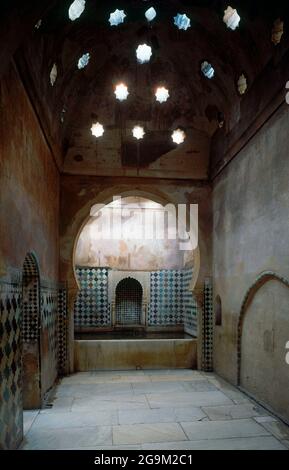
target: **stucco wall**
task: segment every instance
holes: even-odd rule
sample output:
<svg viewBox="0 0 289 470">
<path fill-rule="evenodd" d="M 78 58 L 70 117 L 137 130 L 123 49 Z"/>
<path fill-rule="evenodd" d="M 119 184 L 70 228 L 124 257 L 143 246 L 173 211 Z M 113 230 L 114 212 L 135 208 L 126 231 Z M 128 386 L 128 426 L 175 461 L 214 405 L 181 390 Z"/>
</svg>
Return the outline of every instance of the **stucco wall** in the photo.
<svg viewBox="0 0 289 470">
<path fill-rule="evenodd" d="M 213 252 L 214 296 L 220 295 L 222 301 L 223 321 L 222 326 L 217 326 L 215 332 L 215 370 L 230 381 L 237 382 L 237 355 L 238 321 L 242 303 L 246 292 L 263 271 L 273 271 L 282 276 L 289 278 L 288 234 L 289 230 L 289 160 L 288 156 L 289 138 L 288 130 L 289 118 L 289 108 L 284 105 L 246 146 L 214 183 L 213 196 L 214 225 L 213 230 Z M 265 283 L 252 300 L 245 314 L 243 338 L 250 336 L 250 348 L 242 348 L 242 367 L 246 365 L 246 375 L 251 377 L 240 382 L 259 398 L 275 407 L 280 403 L 279 412 L 284 415 L 284 396 L 288 397 L 289 379 L 289 366 L 285 367 L 285 337 L 278 328 L 275 332 L 275 340 L 270 354 L 266 350 L 267 346 L 266 337 L 272 333 L 273 326 L 268 325 L 261 319 L 274 317 L 286 332 L 289 341 L 289 298 L 284 285 L 281 290 L 272 289 L 272 281 Z M 268 374 L 254 372 L 254 368 L 266 370 L 265 363 L 268 353 L 271 357 L 271 370 L 274 362 L 274 376 L 280 385 L 276 390 L 275 400 L 272 400 L 271 381 L 272 370 Z M 287 397 L 287 411 L 289 409 L 289 402 Z M 289 410 L 285 417 L 289 418 Z"/>
<path fill-rule="evenodd" d="M 4 333 L 0 338 L 1 372 L 3 377 L 0 388 L 0 448 L 15 448 L 21 441 L 23 429 L 22 424 L 23 389 L 22 384 L 23 364 L 27 358 L 26 365 L 31 372 L 30 382 L 24 385 L 28 387 L 39 381 L 39 368 L 33 369 L 33 364 L 38 362 L 38 347 L 34 357 L 27 353 L 27 347 L 20 347 L 20 331 L 23 342 L 23 324 L 22 282 L 23 264 L 27 253 L 34 252 L 38 260 L 41 279 L 47 280 L 49 287 L 43 295 L 42 309 L 38 308 L 38 314 L 41 319 L 41 332 L 37 327 L 35 335 L 41 334 L 42 352 L 41 356 L 42 374 L 46 379 L 42 384 L 42 395 L 52 386 L 57 374 L 56 341 L 44 341 L 53 327 L 56 327 L 56 318 L 51 315 L 52 292 L 50 286 L 55 287 L 58 281 L 59 267 L 59 174 L 50 151 L 41 131 L 38 121 L 13 65 L 11 65 L 7 73 L 0 82 L 0 246 L 1 326 Z M 32 317 L 32 308 L 29 304 L 29 312 Z M 30 346 L 34 344 L 29 337 Z M 19 347 L 15 351 L 15 343 Z"/>
<path fill-rule="evenodd" d="M 59 175 L 51 154 L 44 139 L 34 113 L 16 73 L 12 65 L 6 75 L 1 82 L 0 109 L 0 254 L 0 276 L 5 274 L 9 267 L 21 269 L 27 252 L 34 251 L 39 261 L 41 276 L 49 279 L 58 280 L 58 227 Z"/>
</svg>

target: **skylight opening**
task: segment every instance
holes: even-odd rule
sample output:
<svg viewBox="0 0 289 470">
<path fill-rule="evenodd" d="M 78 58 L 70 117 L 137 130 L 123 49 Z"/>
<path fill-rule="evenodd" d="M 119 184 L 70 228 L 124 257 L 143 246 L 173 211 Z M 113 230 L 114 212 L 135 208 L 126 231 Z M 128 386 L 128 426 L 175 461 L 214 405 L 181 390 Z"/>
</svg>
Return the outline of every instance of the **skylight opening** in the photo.
<svg viewBox="0 0 289 470">
<path fill-rule="evenodd" d="M 74 21 L 79 18 L 82 14 L 85 8 L 86 0 L 75 0 L 71 5 L 69 9 L 69 17 L 71 21 Z"/>
<path fill-rule="evenodd" d="M 152 55 L 152 51 L 151 47 L 146 44 L 141 44 L 143 45 L 139 45 L 136 51 L 136 55 L 138 63 L 143 64 L 149 62 Z"/>
<path fill-rule="evenodd" d="M 191 22 L 190 18 L 185 14 L 180 14 L 179 12 L 175 18 L 174 16 L 174 24 L 181 30 L 186 30 L 191 26 L 190 22 Z"/>
<path fill-rule="evenodd" d="M 124 12 L 124 10 L 120 10 L 116 9 L 114 12 L 110 13 L 109 22 L 111 26 L 117 26 L 122 23 L 124 22 L 124 17 L 125 19 L 126 15 Z"/>
<path fill-rule="evenodd" d="M 155 7 L 153 7 L 149 8 L 145 13 L 145 16 L 148 22 L 150 22 L 154 20 L 157 15 L 157 13 L 155 9 L 153 8 Z"/>
<path fill-rule="evenodd" d="M 159 103 L 163 103 L 167 101 L 170 95 L 169 94 L 169 90 L 164 87 L 161 87 L 157 88 L 155 95 L 156 97 L 156 99 Z"/>
<path fill-rule="evenodd" d="M 223 20 L 229 29 L 234 30 L 238 27 L 241 19 L 236 9 L 234 9 L 230 6 L 227 6 L 229 7 L 225 10 Z"/>
<path fill-rule="evenodd" d="M 136 126 L 134 127 L 132 132 L 134 137 L 138 140 L 143 139 L 143 138 L 145 134 L 144 128 L 140 126 Z"/>
<path fill-rule="evenodd" d="M 96 137 L 97 138 L 102 137 L 104 133 L 104 129 L 103 125 L 98 122 L 97 122 L 92 125 L 91 130 L 92 135 Z"/>
<path fill-rule="evenodd" d="M 115 92 L 114 92 L 116 97 L 119 101 L 123 101 L 127 99 L 128 95 L 129 95 L 128 88 L 124 83 L 119 83 L 115 88 Z"/>
<path fill-rule="evenodd" d="M 57 79 L 58 72 L 56 63 L 55 62 L 51 70 L 50 75 L 50 82 L 51 86 L 55 86 L 54 85 Z"/>
<path fill-rule="evenodd" d="M 40 19 L 35 25 L 35 29 L 38 30 L 39 30 L 42 25 L 42 19 Z"/>
<path fill-rule="evenodd" d="M 201 65 L 201 70 L 205 77 L 209 78 L 207 79 L 212 79 L 214 77 L 215 73 L 215 71 L 211 64 L 206 61 L 204 61 Z"/>
<path fill-rule="evenodd" d="M 184 131 L 181 129 L 179 128 L 175 130 L 174 131 L 172 134 L 172 138 L 173 142 L 179 145 L 181 144 L 185 141 L 186 135 Z"/>
<path fill-rule="evenodd" d="M 78 61 L 78 69 L 80 70 L 85 68 L 88 64 L 90 60 L 90 54 L 88 53 L 86 53 L 82 55 Z"/>
</svg>

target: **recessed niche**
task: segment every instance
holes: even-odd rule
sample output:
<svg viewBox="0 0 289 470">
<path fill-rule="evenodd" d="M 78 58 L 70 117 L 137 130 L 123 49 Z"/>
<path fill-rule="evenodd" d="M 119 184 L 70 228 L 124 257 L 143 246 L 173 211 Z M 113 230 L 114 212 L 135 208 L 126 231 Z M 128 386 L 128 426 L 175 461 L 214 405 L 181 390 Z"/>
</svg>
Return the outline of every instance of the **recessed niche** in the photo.
<svg viewBox="0 0 289 470">
<path fill-rule="evenodd" d="M 83 156 L 79 154 L 75 155 L 73 158 L 76 162 L 80 162 L 83 161 Z"/>
</svg>

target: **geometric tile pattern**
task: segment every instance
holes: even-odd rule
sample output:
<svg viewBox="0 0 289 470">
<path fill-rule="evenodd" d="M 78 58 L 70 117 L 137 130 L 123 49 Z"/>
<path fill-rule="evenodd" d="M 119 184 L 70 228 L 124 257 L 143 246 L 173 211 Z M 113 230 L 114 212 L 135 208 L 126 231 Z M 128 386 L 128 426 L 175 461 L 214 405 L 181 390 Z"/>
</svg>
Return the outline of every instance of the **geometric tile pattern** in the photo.
<svg viewBox="0 0 289 470">
<path fill-rule="evenodd" d="M 54 371 L 54 374 L 57 375 L 58 367 L 58 288 L 45 286 L 42 282 L 41 287 L 41 335 L 48 340 L 46 348 L 45 354 L 47 354 L 46 359 L 49 365 L 49 369 Z"/>
<path fill-rule="evenodd" d="M 67 356 L 68 348 L 68 332 L 67 309 L 67 290 L 65 286 L 59 288 L 58 295 L 58 372 L 61 376 L 66 374 L 68 365 L 67 363 L 68 359 L 68 354 Z"/>
<path fill-rule="evenodd" d="M 40 287 L 40 283 L 38 265 L 36 259 L 32 253 L 28 253 L 24 261 L 22 283 L 23 288 L 22 293 L 23 297 L 22 302 L 23 321 L 22 319 L 22 336 L 24 342 L 34 342 L 38 341 L 39 333 L 39 323 L 40 301 L 40 295 L 39 291 Z"/>
<path fill-rule="evenodd" d="M 192 268 L 183 271 L 183 294 L 184 316 L 184 326 L 192 335 L 197 336 L 198 323 L 198 306 L 195 298 L 191 290 L 190 291 L 193 272 Z"/>
<path fill-rule="evenodd" d="M 183 280 L 184 272 L 180 270 L 159 270 L 161 271 L 151 272 L 150 289 L 150 302 L 148 310 L 148 324 L 151 326 L 170 326 L 183 324 L 184 318 L 183 291 Z"/>
<path fill-rule="evenodd" d="M 77 297 L 74 308 L 74 325 L 80 327 L 94 327 L 111 326 L 111 319 L 110 308 L 108 302 L 108 269 L 102 268 L 76 267 L 76 273 L 80 286 L 80 290 Z"/>
<path fill-rule="evenodd" d="M 213 304 L 213 294 L 212 283 L 211 279 L 207 278 L 204 284 L 204 303 L 202 319 L 202 330 L 203 335 L 202 342 L 202 370 L 209 372 L 213 370 L 213 339 L 214 327 Z"/>
<path fill-rule="evenodd" d="M 0 449 L 16 449 L 22 439 L 23 429 L 23 412 L 21 382 L 21 336 L 20 332 L 21 320 L 21 288 L 18 283 L 17 285 L 1 282 L 0 283 Z"/>
<path fill-rule="evenodd" d="M 116 314 L 116 323 L 119 325 L 141 325 L 142 309 L 142 302 L 143 290 L 141 284 L 137 280 L 128 277 L 120 281 L 116 288 L 116 298 L 115 302 Z"/>
</svg>

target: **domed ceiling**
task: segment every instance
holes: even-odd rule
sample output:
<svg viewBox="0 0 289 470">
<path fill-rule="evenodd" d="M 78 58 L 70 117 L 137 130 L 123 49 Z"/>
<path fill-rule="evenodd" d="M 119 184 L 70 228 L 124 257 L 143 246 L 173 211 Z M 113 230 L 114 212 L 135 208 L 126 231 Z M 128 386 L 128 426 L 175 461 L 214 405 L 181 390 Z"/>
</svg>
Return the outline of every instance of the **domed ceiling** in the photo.
<svg viewBox="0 0 289 470">
<path fill-rule="evenodd" d="M 280 44 L 276 47 L 271 40 L 274 19 L 289 17 L 283 2 L 235 1 L 231 6 L 236 8 L 241 18 L 239 27 L 232 31 L 223 21 L 224 12 L 231 2 L 207 0 L 191 1 L 158 0 L 154 1 L 132 0 L 121 1 L 87 0 L 84 11 L 78 19 L 71 21 L 67 13 L 73 0 L 49 3 L 14 55 L 18 70 L 52 148 L 63 172 L 77 174 L 145 176 L 205 179 L 208 175 L 211 138 L 221 126 L 228 132 L 238 124 L 243 97 L 237 89 L 238 78 L 244 73 L 249 90 L 268 64 L 284 54 L 288 48 L 288 35 L 286 28 Z M 152 57 L 148 63 L 138 64 L 136 57 L 137 45 L 147 43 L 152 49 Z M 121 82 L 127 84 L 129 93 L 127 100 L 121 102 L 115 99 L 114 87 Z M 178 13 L 185 14 L 192 20 L 188 30 L 179 30 L 173 22 Z M 109 16 L 116 9 L 124 10 L 126 16 L 123 23 L 117 26 L 110 26 Z M 186 141 L 178 147 L 171 139 L 172 131 L 179 127 L 186 132 Z M 169 99 L 164 103 L 156 102 L 155 93 L 157 86 L 165 86 L 169 91 Z M 98 140 L 91 133 L 91 125 L 96 122 L 103 124 L 105 132 Z M 211 80 L 201 72 L 201 64 L 206 61 L 213 66 L 215 74 Z M 139 142 L 131 135 L 134 125 L 142 126 L 146 134 Z M 88 66 L 78 70 L 78 60 L 85 53 L 91 54 Z M 158 14 L 152 22 L 147 22 L 145 11 L 153 6 Z M 57 70 L 56 82 L 51 86 L 50 73 L 55 63 Z"/>
</svg>

